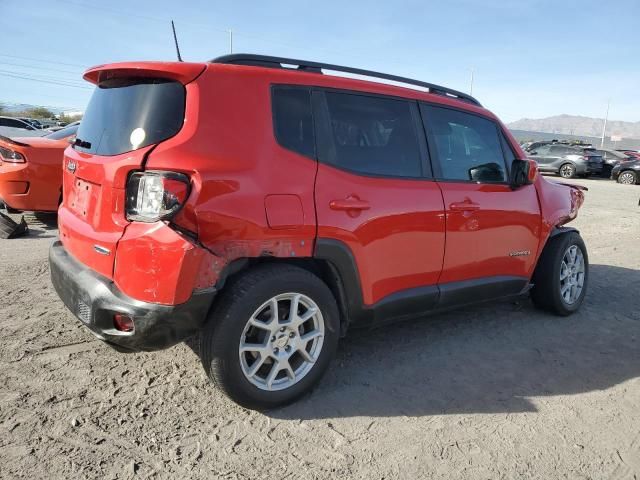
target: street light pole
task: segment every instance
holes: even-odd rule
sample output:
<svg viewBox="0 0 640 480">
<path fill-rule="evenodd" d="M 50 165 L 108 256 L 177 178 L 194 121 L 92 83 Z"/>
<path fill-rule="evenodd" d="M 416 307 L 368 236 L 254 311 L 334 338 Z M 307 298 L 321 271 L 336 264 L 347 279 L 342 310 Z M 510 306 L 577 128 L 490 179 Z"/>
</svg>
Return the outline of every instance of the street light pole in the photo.
<svg viewBox="0 0 640 480">
<path fill-rule="evenodd" d="M 229 52 L 230 54 L 233 53 L 233 33 L 232 29 L 230 29 L 228 30 L 229 38 Z"/>
<path fill-rule="evenodd" d="M 608 120 L 609 111 L 610 105 L 610 100 L 608 100 L 606 113 L 605 117 L 604 122 L 601 139 L 601 144 L 600 146 L 601 150 L 604 146 L 604 143 L 606 128 Z"/>
</svg>

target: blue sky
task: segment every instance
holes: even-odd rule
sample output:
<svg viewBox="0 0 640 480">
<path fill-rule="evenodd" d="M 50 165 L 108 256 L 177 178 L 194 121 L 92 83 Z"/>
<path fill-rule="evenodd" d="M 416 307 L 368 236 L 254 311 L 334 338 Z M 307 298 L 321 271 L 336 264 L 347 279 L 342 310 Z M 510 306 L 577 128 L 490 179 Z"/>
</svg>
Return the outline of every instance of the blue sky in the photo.
<svg viewBox="0 0 640 480">
<path fill-rule="evenodd" d="M 513 0 L 470 0 L 374 2 L 370 1 L 222 1 L 27 0 L 0 0 L 0 102 L 15 102 L 84 108 L 92 91 L 81 79 L 83 68 L 107 62 L 127 60 L 175 60 L 169 20 L 175 19 L 184 60 L 203 61 L 229 52 L 228 29 L 234 30 L 234 52 L 260 53 L 344 64 L 417 78 L 469 92 L 471 68 L 475 70 L 474 96 L 507 122 L 524 117 L 535 118 L 564 113 L 604 117 L 607 101 L 611 100 L 610 119 L 640 121 L 640 0 L 581 1 Z"/>
</svg>

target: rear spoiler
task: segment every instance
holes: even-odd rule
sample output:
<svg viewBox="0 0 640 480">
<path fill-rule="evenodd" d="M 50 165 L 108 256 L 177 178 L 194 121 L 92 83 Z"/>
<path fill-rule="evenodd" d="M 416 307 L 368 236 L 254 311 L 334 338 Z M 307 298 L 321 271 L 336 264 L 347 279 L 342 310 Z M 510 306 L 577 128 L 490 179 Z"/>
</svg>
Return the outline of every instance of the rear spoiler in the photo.
<svg viewBox="0 0 640 480">
<path fill-rule="evenodd" d="M 29 147 L 30 145 L 25 143 L 14 140 L 8 137 L 7 137 L 0 135 L 0 141 L 4 142 L 5 143 L 14 145 L 19 146 Z"/>
<path fill-rule="evenodd" d="M 164 78 L 180 82 L 185 85 L 196 79 L 208 66 L 203 63 L 173 62 L 123 62 L 96 66 L 89 69 L 84 73 L 83 77 L 86 81 L 96 84 L 114 78 Z"/>
<path fill-rule="evenodd" d="M 577 190 L 588 191 L 588 188 L 584 186 L 576 184 L 560 182 L 556 182 L 562 185 L 577 189 Z"/>
</svg>

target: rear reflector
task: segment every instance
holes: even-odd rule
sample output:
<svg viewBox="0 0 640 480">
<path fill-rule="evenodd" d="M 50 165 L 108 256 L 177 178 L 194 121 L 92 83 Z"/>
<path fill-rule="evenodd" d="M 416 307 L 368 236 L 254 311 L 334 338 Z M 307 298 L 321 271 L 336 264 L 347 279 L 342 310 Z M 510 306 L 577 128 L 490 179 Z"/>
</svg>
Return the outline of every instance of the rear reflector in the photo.
<svg viewBox="0 0 640 480">
<path fill-rule="evenodd" d="M 114 328 L 119 331 L 124 332 L 133 332 L 134 326 L 133 319 L 126 315 L 117 313 L 113 315 L 113 320 Z"/>
</svg>

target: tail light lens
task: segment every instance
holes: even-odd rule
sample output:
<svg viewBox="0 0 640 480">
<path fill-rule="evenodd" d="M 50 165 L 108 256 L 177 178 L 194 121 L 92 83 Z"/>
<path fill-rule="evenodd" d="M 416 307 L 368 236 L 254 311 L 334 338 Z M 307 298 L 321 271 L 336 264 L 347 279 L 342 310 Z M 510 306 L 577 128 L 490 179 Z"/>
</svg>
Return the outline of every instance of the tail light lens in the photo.
<svg viewBox="0 0 640 480">
<path fill-rule="evenodd" d="M 190 192 L 190 184 L 189 177 L 181 173 L 161 171 L 146 171 L 144 172 L 135 172 L 130 175 L 127 183 L 126 196 L 126 209 L 127 219 L 133 221 L 152 222 L 169 219 L 179 211 L 186 201 Z"/>
<path fill-rule="evenodd" d="M 0 158 L 4 161 L 10 163 L 25 163 L 25 157 L 20 153 L 0 146 Z"/>
</svg>

